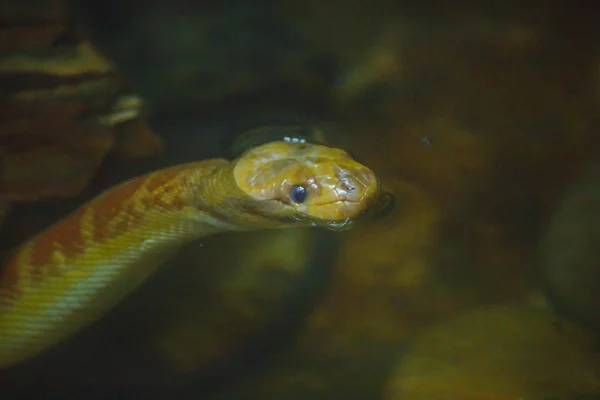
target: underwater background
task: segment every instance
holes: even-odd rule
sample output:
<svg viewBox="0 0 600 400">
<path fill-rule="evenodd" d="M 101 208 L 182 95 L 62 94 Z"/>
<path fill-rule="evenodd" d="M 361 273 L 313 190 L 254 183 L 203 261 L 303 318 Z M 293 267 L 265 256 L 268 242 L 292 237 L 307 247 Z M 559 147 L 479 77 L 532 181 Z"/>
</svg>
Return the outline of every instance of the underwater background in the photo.
<svg viewBox="0 0 600 400">
<path fill-rule="evenodd" d="M 105 189 L 131 177 L 181 162 L 220 157 L 230 158 L 255 143 L 297 133 L 345 149 L 375 172 L 394 202 L 386 214 L 341 233 L 304 229 L 218 235 L 189 245 L 164 264 L 154 276 L 106 316 L 58 346 L 22 364 L 0 372 L 1 398 L 179 399 L 600 400 L 600 15 L 594 7 L 574 2 L 493 1 L 470 2 L 328 1 L 89 1 L 29 0 L 0 6 L 0 255 L 5 258 L 15 247 Z"/>
</svg>

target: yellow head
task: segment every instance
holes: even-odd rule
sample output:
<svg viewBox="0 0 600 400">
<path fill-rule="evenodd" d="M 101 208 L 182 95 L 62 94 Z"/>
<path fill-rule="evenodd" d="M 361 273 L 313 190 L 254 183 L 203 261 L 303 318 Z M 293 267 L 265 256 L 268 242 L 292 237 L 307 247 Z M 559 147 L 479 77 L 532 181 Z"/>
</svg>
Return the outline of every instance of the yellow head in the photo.
<svg viewBox="0 0 600 400">
<path fill-rule="evenodd" d="M 233 171 L 236 184 L 246 194 L 259 204 L 259 208 L 277 218 L 287 218 L 310 225 L 327 227 L 331 229 L 343 229 L 375 203 L 379 197 L 380 189 L 375 175 L 371 170 L 352 159 L 345 151 L 321 145 L 304 143 L 292 143 L 276 141 L 248 150 L 235 162 Z"/>
</svg>

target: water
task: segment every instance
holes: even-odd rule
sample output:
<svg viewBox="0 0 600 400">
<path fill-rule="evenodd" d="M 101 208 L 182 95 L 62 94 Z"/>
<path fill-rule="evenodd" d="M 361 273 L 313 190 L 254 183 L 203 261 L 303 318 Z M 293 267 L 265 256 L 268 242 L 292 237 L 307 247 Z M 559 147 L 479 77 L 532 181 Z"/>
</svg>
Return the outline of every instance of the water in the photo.
<svg viewBox="0 0 600 400">
<path fill-rule="evenodd" d="M 577 296 L 599 278 L 593 208 L 566 221 L 560 209 L 598 159 L 598 110 L 600 106 L 600 52 L 592 18 L 567 8 L 487 4 L 477 8 L 408 6 L 383 0 L 363 6 L 346 2 L 266 4 L 249 11 L 228 5 L 200 10 L 189 4 L 183 21 L 174 6 L 150 6 L 136 17 L 136 23 L 117 22 L 112 33 L 128 43 L 143 42 L 144 55 L 124 54 L 111 37 L 91 28 L 87 30 L 131 79 L 137 92 L 153 105 L 151 126 L 166 142 L 161 155 L 133 161 L 109 157 L 85 194 L 65 201 L 17 205 L 2 226 L 0 242 L 8 249 L 100 190 L 130 176 L 180 162 L 224 155 L 224 144 L 256 113 L 265 123 L 282 121 L 282 114 L 308 115 L 307 120 L 336 121 L 332 141 L 375 170 L 387 191 L 395 196 L 395 208 L 387 215 L 340 234 L 308 231 L 219 236 L 188 246 L 145 285 L 105 319 L 45 355 L 5 373 L 1 377 L 2 388 L 15 387 L 38 396 L 50 387 L 62 399 L 68 392 L 95 398 L 140 398 L 275 399 L 551 399 L 600 398 L 600 362 L 597 325 L 597 297 Z M 540 243 L 563 224 L 580 227 L 586 240 L 571 236 L 553 242 L 551 255 Z M 547 290 L 544 271 L 561 260 L 564 275 L 551 275 L 560 290 Z M 170 37 L 174 20 L 190 42 L 181 44 Z M 216 24 L 221 32 L 208 46 L 205 31 Z M 244 40 L 224 40 L 251 32 Z M 172 59 L 159 61 L 167 51 Z"/>
</svg>

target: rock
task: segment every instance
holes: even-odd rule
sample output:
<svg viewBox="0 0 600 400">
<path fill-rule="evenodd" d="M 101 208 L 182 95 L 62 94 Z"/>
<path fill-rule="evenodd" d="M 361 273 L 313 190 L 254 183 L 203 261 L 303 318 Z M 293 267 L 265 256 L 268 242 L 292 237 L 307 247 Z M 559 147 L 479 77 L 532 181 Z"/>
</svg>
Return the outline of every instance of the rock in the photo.
<svg viewBox="0 0 600 400">
<path fill-rule="evenodd" d="M 147 157 L 162 150 L 162 140 L 148 127 L 145 102 L 129 90 L 128 83 L 117 73 L 113 64 L 96 50 L 93 45 L 72 28 L 63 1 L 44 1 L 29 1 L 10 9 L 0 8 L 0 81 L 3 91 L 0 101 L 0 145 L 2 152 L 0 159 L 0 197 L 12 201 L 39 201 L 55 198 L 67 198 L 80 194 L 94 176 L 106 156 L 113 151 L 127 158 Z"/>
<path fill-rule="evenodd" d="M 542 310 L 510 307 L 483 307 L 458 316 L 440 324 L 423 333 L 401 358 L 387 385 L 384 398 L 388 400 L 403 399 L 419 400 L 443 399 L 447 400 L 516 399 L 543 399 L 550 395 L 565 398 L 583 393 L 600 395 L 600 360 L 595 336 Z"/>
<path fill-rule="evenodd" d="M 539 271 L 540 282 L 550 301 L 557 311 L 574 320 L 585 324 L 600 334 L 600 263 L 598 259 L 600 252 L 600 166 L 596 165 L 592 167 L 580 181 L 575 184 L 559 204 L 557 209 L 550 221 L 546 232 L 540 244 L 539 253 Z"/>
</svg>

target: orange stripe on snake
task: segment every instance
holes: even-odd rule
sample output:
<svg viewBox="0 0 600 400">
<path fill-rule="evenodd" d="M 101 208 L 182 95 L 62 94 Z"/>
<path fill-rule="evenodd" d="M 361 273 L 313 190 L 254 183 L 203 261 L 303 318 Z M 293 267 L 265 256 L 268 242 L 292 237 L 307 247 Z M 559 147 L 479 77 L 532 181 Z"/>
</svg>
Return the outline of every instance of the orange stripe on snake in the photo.
<svg viewBox="0 0 600 400">
<path fill-rule="evenodd" d="M 174 181 L 180 171 L 185 169 L 185 165 L 166 170 L 162 173 L 134 179 L 114 188 L 51 227 L 43 235 L 39 235 L 36 240 L 32 241 L 26 250 L 10 261 L 4 268 L 0 282 L 0 288 L 4 302 L 19 294 L 18 281 L 23 271 L 29 276 L 32 282 L 42 282 L 46 276 L 59 276 L 64 272 L 61 267 L 84 253 L 87 248 L 94 244 L 98 245 L 127 231 L 130 226 L 142 224 L 145 212 L 149 207 L 161 206 L 171 209 L 179 209 L 185 206 L 181 194 L 181 188 L 176 186 Z"/>
</svg>

